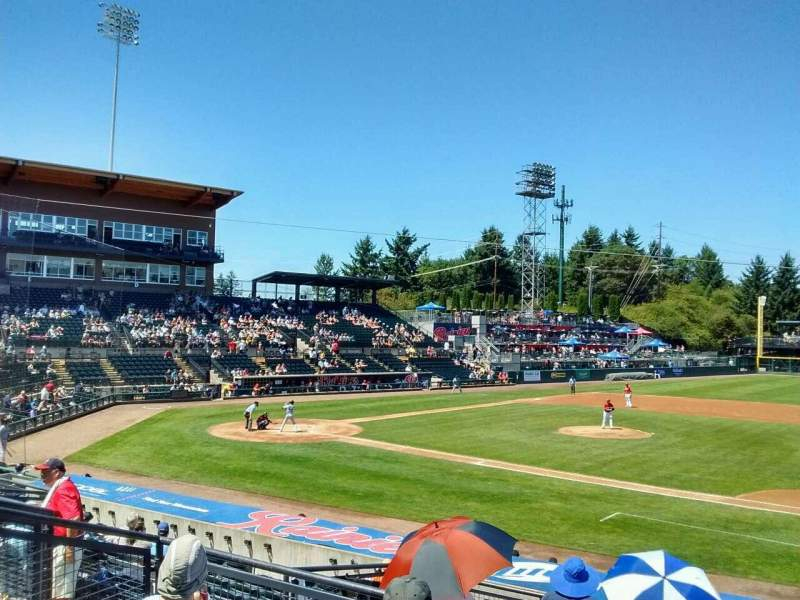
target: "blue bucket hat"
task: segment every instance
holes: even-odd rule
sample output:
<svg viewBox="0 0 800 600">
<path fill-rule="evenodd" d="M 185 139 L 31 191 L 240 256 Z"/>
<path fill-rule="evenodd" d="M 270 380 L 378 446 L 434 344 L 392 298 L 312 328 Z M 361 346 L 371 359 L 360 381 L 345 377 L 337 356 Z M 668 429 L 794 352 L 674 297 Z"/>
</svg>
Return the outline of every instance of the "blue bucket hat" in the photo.
<svg viewBox="0 0 800 600">
<path fill-rule="evenodd" d="M 572 599 L 577 599 L 589 597 L 596 591 L 601 580 L 601 575 L 581 559 L 577 557 L 570 557 L 550 574 L 550 582 L 553 590 L 562 596 Z"/>
</svg>

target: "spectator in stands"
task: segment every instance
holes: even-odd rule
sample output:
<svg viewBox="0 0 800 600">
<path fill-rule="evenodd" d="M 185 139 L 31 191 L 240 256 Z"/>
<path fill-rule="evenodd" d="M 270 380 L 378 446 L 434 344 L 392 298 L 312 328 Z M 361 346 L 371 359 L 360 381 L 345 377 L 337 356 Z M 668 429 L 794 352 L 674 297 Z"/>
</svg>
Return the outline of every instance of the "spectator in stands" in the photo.
<svg viewBox="0 0 800 600">
<path fill-rule="evenodd" d="M 82 521 L 83 512 L 80 494 L 76 486 L 66 474 L 65 462 L 57 458 L 51 458 L 35 467 L 41 474 L 41 479 L 49 490 L 41 506 L 53 511 L 56 517 L 67 520 Z M 55 545 L 53 549 L 52 568 L 52 599 L 74 599 L 76 582 L 82 557 L 82 548 L 64 545 Z M 82 532 L 77 528 L 53 526 L 53 536 L 64 538 L 82 538 Z"/>
<path fill-rule="evenodd" d="M 391 580 L 384 593 L 384 600 L 431 600 L 432 596 L 430 587 L 426 582 L 415 577 L 409 575 L 396 577 Z"/>
<path fill-rule="evenodd" d="M 543 596 L 542 600 L 556 600 L 589 598 L 597 591 L 601 578 L 600 574 L 578 557 L 571 557 L 549 574 L 552 589 Z"/>
<path fill-rule="evenodd" d="M 6 459 L 7 453 L 10 457 L 10 453 L 8 449 L 9 433 L 8 423 L 11 421 L 11 417 L 4 413 L 0 413 L 0 465 L 6 466 Z"/>
<path fill-rule="evenodd" d="M 171 543 L 159 569 L 156 589 L 158 594 L 148 597 L 144 600 L 199 600 L 208 598 L 207 593 L 206 581 L 208 574 L 208 565 L 205 551 L 199 540 L 191 534 L 187 534 L 176 539 Z"/>
</svg>

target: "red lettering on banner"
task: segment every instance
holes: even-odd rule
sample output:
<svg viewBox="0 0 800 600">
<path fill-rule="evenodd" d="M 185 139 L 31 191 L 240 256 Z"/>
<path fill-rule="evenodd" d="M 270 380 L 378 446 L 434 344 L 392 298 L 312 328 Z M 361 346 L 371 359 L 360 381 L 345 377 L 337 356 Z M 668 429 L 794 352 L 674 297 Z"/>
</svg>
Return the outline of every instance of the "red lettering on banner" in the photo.
<svg viewBox="0 0 800 600">
<path fill-rule="evenodd" d="M 247 515 L 251 520 L 240 523 L 219 523 L 223 526 L 236 529 L 244 529 L 255 528 L 255 532 L 282 537 L 297 536 L 312 541 L 329 541 L 356 549 L 364 549 L 387 554 L 396 552 L 402 540 L 401 536 L 391 535 L 381 538 L 376 538 L 364 533 L 358 533 L 358 527 L 346 526 L 339 529 L 316 525 L 317 519 L 264 511 L 256 511 Z"/>
</svg>

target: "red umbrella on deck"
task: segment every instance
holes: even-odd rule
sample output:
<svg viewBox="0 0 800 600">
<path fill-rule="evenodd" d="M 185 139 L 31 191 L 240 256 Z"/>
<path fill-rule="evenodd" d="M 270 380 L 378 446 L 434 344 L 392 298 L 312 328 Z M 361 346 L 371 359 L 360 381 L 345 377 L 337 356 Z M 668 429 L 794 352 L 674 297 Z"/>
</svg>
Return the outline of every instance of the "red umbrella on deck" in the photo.
<svg viewBox="0 0 800 600">
<path fill-rule="evenodd" d="M 395 577 L 410 574 L 428 583 L 434 600 L 462 598 L 476 585 L 498 570 L 511 566 L 511 558 L 516 539 L 492 525 L 461 516 L 433 522 L 406 536 L 385 571 L 381 581 L 381 588 L 385 588 Z"/>
</svg>

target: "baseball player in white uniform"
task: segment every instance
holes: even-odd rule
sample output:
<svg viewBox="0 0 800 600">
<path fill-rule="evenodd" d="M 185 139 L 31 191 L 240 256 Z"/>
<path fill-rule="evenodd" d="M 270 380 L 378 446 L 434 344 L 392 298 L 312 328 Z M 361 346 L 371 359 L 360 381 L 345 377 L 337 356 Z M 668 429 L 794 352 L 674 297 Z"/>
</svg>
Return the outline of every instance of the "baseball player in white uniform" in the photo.
<svg viewBox="0 0 800 600">
<path fill-rule="evenodd" d="M 294 411 L 295 405 L 294 400 L 291 400 L 282 406 L 285 412 L 285 414 L 279 431 L 282 433 L 287 423 L 287 422 L 291 421 L 294 427 L 294 431 L 297 432 L 298 428 L 296 422 L 294 418 Z"/>
</svg>

